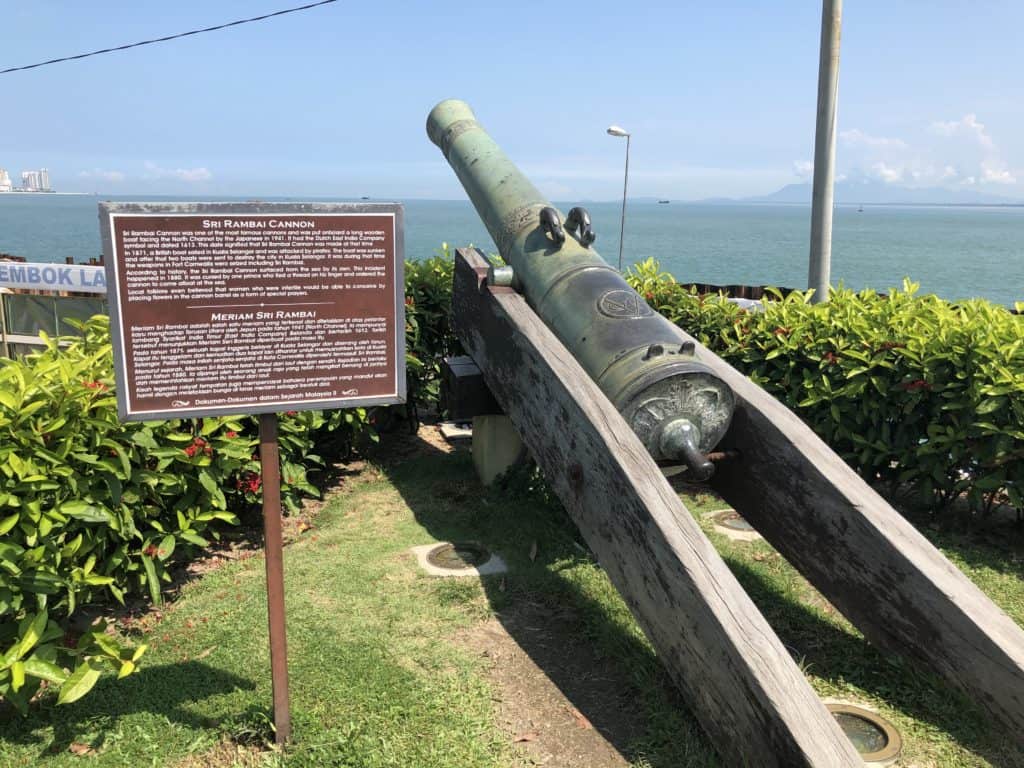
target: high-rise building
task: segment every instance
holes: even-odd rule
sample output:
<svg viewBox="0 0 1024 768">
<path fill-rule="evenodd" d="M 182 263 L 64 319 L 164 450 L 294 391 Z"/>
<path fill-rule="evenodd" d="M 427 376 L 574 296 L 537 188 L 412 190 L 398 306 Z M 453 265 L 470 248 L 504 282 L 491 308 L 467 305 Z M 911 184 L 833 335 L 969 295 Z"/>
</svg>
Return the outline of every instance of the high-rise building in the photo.
<svg viewBox="0 0 1024 768">
<path fill-rule="evenodd" d="M 21 175 L 22 183 L 22 189 L 26 191 L 39 191 L 40 189 L 39 171 L 23 171 Z"/>
<path fill-rule="evenodd" d="M 39 172 L 40 189 L 44 191 L 48 191 L 51 189 L 48 169 L 42 168 Z"/>
<path fill-rule="evenodd" d="M 4 169 L 0 167 L 0 192 L 8 192 L 12 191 L 12 183 L 8 172 Z"/>
</svg>

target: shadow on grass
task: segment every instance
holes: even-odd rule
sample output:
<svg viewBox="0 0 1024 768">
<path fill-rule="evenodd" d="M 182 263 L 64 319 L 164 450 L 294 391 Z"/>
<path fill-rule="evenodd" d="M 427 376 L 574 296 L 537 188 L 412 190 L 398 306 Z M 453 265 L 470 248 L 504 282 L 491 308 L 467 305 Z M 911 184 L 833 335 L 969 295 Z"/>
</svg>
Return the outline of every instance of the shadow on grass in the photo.
<svg viewBox="0 0 1024 768">
<path fill-rule="evenodd" d="M 521 490 L 482 489 L 476 481 L 467 451 L 451 456 L 423 443 L 424 458 L 383 468 L 421 524 L 438 540 L 475 540 L 501 552 L 512 569 L 505 583 L 494 577 L 483 580 L 484 591 L 504 628 L 559 689 L 613 746 L 629 758 L 644 757 L 652 768 L 716 766 L 711 746 L 650 649 L 625 623 L 610 615 L 608 606 L 586 594 L 574 580 L 561 577 L 559 572 L 592 560 L 581 554 L 576 528 L 558 506 L 522 496 Z M 975 705 L 939 679 L 879 652 L 862 638 L 849 633 L 789 597 L 741 559 L 728 557 L 726 562 L 797 661 L 820 678 L 857 687 L 881 699 L 908 716 L 946 731 L 962 746 L 984 757 L 999 768 L 1024 765 L 1024 753 L 1004 743 Z M 596 672 L 622 686 L 622 695 L 600 700 L 607 689 L 587 682 Z M 534 541 L 540 542 L 536 562 L 529 557 Z M 536 631 L 543 622 L 547 632 Z"/>
<path fill-rule="evenodd" d="M 816 611 L 787 597 L 777 586 L 741 559 L 727 555 L 723 557 L 733 573 L 801 667 L 819 677 L 838 685 L 849 684 L 883 700 L 890 706 L 908 716 L 946 732 L 960 745 L 982 756 L 997 768 L 1024 767 L 1024 753 L 1008 742 L 999 744 L 1000 736 L 989 720 L 971 700 L 933 674 L 877 649 L 860 636 L 852 634 L 818 615 Z"/>
<path fill-rule="evenodd" d="M 965 564 L 973 568 L 985 568 L 1003 574 L 1015 576 L 1019 580 L 1024 580 L 1024 531 L 1016 524 L 999 521 L 967 531 L 944 528 L 938 531 L 927 528 L 921 528 L 924 534 L 934 546 L 941 548 L 962 559 Z M 913 523 L 920 526 L 920 521 L 912 519 Z"/>
<path fill-rule="evenodd" d="M 3 738 L 9 742 L 39 746 L 43 754 L 65 752 L 73 741 L 81 741 L 83 732 L 96 734 L 90 746 L 99 751 L 107 734 L 114 732 L 118 721 L 128 715 L 145 712 L 165 718 L 172 723 L 198 729 L 217 727 L 219 723 L 209 718 L 199 716 L 190 711 L 187 705 L 217 695 L 226 694 L 238 689 L 252 690 L 256 687 L 251 681 L 199 662 L 190 662 L 144 667 L 138 672 L 122 680 L 104 677 L 90 694 L 79 702 L 58 707 L 54 696 L 48 696 L 33 706 L 25 719 L 12 712 L 3 724 Z"/>
<path fill-rule="evenodd" d="M 651 768 L 709 768 L 720 765 L 712 748 L 648 645 L 622 621 L 610 616 L 608 606 L 589 595 L 576 581 L 563 574 L 585 564 L 598 573 L 580 540 L 577 530 L 559 506 L 525 492 L 523 477 L 516 489 L 500 488 L 484 489 L 477 483 L 468 451 L 447 454 L 423 442 L 414 461 L 383 462 L 383 469 L 412 511 L 417 521 L 437 540 L 476 541 L 501 554 L 510 567 L 509 575 L 482 578 L 485 595 L 505 631 L 579 712 L 618 752 Z M 439 579 L 438 590 L 450 589 Z M 529 556 L 537 542 L 536 559 Z"/>
</svg>

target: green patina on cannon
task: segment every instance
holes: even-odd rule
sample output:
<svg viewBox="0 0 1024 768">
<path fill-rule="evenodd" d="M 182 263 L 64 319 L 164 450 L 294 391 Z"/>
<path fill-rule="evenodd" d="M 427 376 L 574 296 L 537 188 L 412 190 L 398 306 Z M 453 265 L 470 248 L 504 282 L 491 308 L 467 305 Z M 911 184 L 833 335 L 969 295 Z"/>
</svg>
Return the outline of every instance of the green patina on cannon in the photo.
<svg viewBox="0 0 1024 768">
<path fill-rule="evenodd" d="M 682 465 L 693 480 L 709 479 L 715 467 L 706 456 L 727 431 L 735 405 L 732 390 L 700 360 L 693 340 L 651 308 L 593 248 L 594 235 L 587 211 L 574 207 L 566 218 L 534 187 L 479 124 L 468 104 L 457 99 L 438 103 L 427 119 L 427 133 L 452 166 L 508 266 L 491 269 L 489 283 L 515 287 L 609 398 L 656 460 L 666 465 Z"/>
</svg>

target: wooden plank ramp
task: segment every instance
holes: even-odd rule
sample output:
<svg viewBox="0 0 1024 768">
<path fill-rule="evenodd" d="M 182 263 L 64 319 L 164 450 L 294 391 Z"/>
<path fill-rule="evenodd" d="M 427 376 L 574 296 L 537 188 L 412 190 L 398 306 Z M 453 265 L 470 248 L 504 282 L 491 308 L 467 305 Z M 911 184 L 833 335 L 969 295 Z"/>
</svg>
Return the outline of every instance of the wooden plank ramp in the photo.
<svg viewBox="0 0 1024 768">
<path fill-rule="evenodd" d="M 721 447 L 737 455 L 719 464 L 710 484 L 877 647 L 902 656 L 945 678 L 981 705 L 1024 744 L 1024 631 L 875 491 L 787 407 L 698 343 L 698 354 L 734 391 L 737 403 L 733 421 Z"/>
<path fill-rule="evenodd" d="M 656 649 L 660 658 L 729 766 L 760 768 L 859 768 L 864 764 L 802 675 L 796 664 L 700 529 L 625 421 L 552 333 L 514 290 L 484 286 L 487 262 L 479 251 L 457 251 L 453 305 L 457 333 L 587 542 Z"/>
</svg>

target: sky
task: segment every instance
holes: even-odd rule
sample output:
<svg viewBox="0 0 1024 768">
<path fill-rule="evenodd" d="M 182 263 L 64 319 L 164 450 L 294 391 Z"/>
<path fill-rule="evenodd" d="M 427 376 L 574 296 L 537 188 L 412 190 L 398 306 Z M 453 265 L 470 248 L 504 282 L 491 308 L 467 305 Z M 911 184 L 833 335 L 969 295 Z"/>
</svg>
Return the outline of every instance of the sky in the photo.
<svg viewBox="0 0 1024 768">
<path fill-rule="evenodd" d="M 761 195 L 811 177 L 821 12 L 819 2 L 543 2 L 339 2 L 303 12 L 142 48 L 0 76 L 0 164 L 17 180 L 22 170 L 48 167 L 54 188 L 105 194 L 304 196 L 461 199 L 465 196 L 442 156 L 424 135 L 425 116 L 438 101 L 451 96 L 469 101 L 481 123 L 538 187 L 555 201 L 611 200 L 621 197 L 625 142 L 604 132 L 613 122 L 630 131 L 630 196 L 680 200 Z M 838 111 L 837 176 L 903 186 L 971 189 L 1024 200 L 1024 4 L 991 0 L 984 3 L 857 0 L 844 7 Z M 0 69 L 217 24 L 299 5 L 304 0 L 176 0 L 172 2 L 92 0 L 0 1 Z"/>
</svg>

